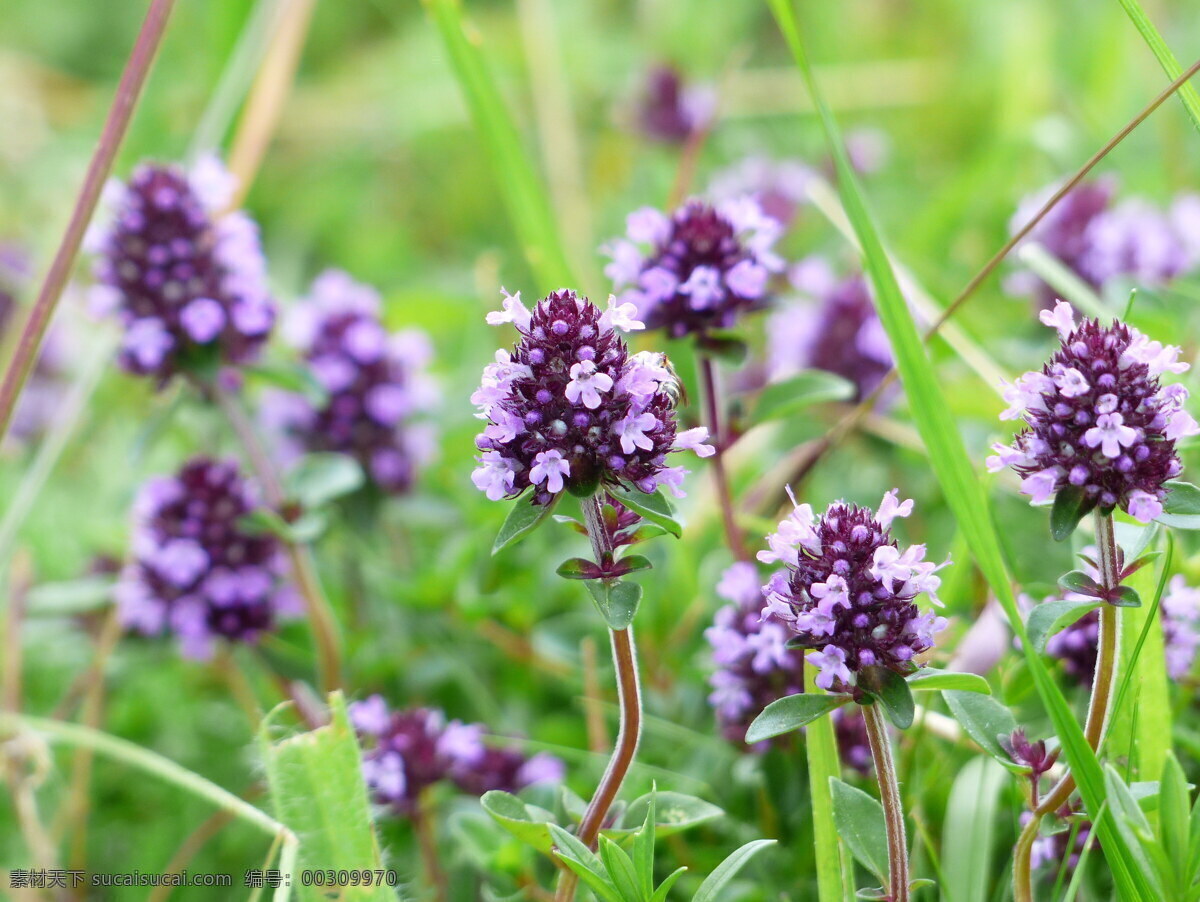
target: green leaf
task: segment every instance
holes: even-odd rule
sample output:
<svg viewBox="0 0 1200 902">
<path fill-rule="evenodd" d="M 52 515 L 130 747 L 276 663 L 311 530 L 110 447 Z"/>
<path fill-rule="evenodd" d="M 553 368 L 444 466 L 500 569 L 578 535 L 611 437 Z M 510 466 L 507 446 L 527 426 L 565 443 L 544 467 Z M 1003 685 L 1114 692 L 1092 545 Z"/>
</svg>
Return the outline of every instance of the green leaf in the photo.
<svg viewBox="0 0 1200 902">
<path fill-rule="evenodd" d="M 319 408 L 328 403 L 329 393 L 317 379 L 310 368 L 297 362 L 290 361 L 267 364 L 243 365 L 242 370 L 248 374 L 274 387 L 290 392 L 301 395 L 315 407 Z"/>
<path fill-rule="evenodd" d="M 1081 486 L 1066 485 L 1056 493 L 1050 515 L 1050 523 L 1051 535 L 1055 541 L 1064 541 L 1072 535 L 1079 523 L 1096 505 L 1089 499 Z"/>
<path fill-rule="evenodd" d="M 1188 530 L 1200 529 L 1200 488 L 1186 482 L 1172 480 L 1164 484 L 1169 490 L 1163 502 L 1164 513 L 1157 518 L 1157 522 L 1172 528 Z"/>
<path fill-rule="evenodd" d="M 1102 587 L 1089 574 L 1079 570 L 1074 570 L 1062 575 L 1057 582 L 1064 590 L 1084 594 L 1098 595 L 1103 592 Z"/>
<path fill-rule="evenodd" d="M 606 624 L 613 630 L 626 629 L 632 622 L 637 612 L 642 595 L 642 587 L 636 583 L 607 579 L 605 580 L 588 580 L 585 584 Z"/>
<path fill-rule="evenodd" d="M 577 580 L 584 580 L 597 579 L 602 572 L 598 565 L 588 559 L 578 557 L 565 560 L 556 570 L 557 575 L 566 579 Z"/>
<path fill-rule="evenodd" d="M 556 856 L 584 881 L 603 902 L 624 902 L 613 884 L 608 878 L 607 872 L 600 859 L 585 846 L 579 839 L 556 824 L 549 824 L 549 830 L 554 841 Z"/>
<path fill-rule="evenodd" d="M 629 509 L 637 513 L 650 522 L 662 527 L 677 538 L 682 535 L 682 526 L 675 518 L 675 511 L 671 502 L 658 490 L 652 493 L 646 493 L 639 490 L 615 486 L 608 489 L 608 494 Z"/>
<path fill-rule="evenodd" d="M 305 869 L 383 869 L 382 856 L 372 824 L 366 787 L 363 781 L 360 753 L 355 733 L 348 720 L 345 702 L 339 691 L 329 695 L 331 722 L 312 731 L 278 737 L 273 712 L 264 718 L 259 737 L 269 792 L 276 816 L 301 839 L 299 867 Z M 387 901 L 390 893 L 384 886 L 363 889 L 356 899 Z M 302 886 L 293 878 L 293 890 L 301 899 L 316 900 L 324 898 L 322 890 Z"/>
<path fill-rule="evenodd" d="M 1167 75 L 1173 81 L 1184 72 L 1178 61 L 1137 0 L 1120 0 L 1122 6 Z M 1196 128 L 1200 131 L 1200 95 L 1192 85 L 1186 83 L 1178 89 L 1178 96 Z"/>
<path fill-rule="evenodd" d="M 653 565 L 647 558 L 641 555 L 632 554 L 623 556 L 616 564 L 616 567 L 622 576 L 632 573 L 652 569 Z"/>
<path fill-rule="evenodd" d="M 114 576 L 92 576 L 69 581 L 41 583 L 30 587 L 26 599 L 28 615 L 36 617 L 54 617 L 73 616 L 96 610 L 110 603 L 115 583 Z"/>
<path fill-rule="evenodd" d="M 328 528 L 330 519 L 327 513 L 321 510 L 310 510 L 288 525 L 287 539 L 294 544 L 306 544 L 316 541 Z"/>
<path fill-rule="evenodd" d="M 532 494 L 517 499 L 496 537 L 492 550 L 493 555 L 518 542 L 542 524 L 551 514 L 562 493 L 556 494 L 550 504 L 544 506 L 532 504 Z"/>
<path fill-rule="evenodd" d="M 575 284 L 547 193 L 524 149 L 523 142 L 494 77 L 484 63 L 479 33 L 473 30 L 468 34 L 459 0 L 423 0 L 441 36 L 473 120 L 482 148 L 491 162 L 494 178 L 528 262 L 541 283 L 540 295 L 564 285 Z"/>
<path fill-rule="evenodd" d="M 720 892 L 756 853 L 776 843 L 774 839 L 761 839 L 746 843 L 727 857 L 703 882 L 693 897 L 691 902 L 717 902 L 721 899 Z"/>
<path fill-rule="evenodd" d="M 1189 797 L 1188 782 L 1178 761 L 1172 753 L 1168 752 L 1163 767 L 1159 795 L 1158 838 L 1172 867 L 1177 886 L 1189 886 L 1194 875 L 1188 870 L 1190 828 L 1189 823 Z"/>
<path fill-rule="evenodd" d="M 1154 897 L 1154 889 L 1103 804 L 1105 798 L 1104 773 L 1068 703 L 1040 656 L 1029 643 L 986 496 L 967 452 L 950 407 L 941 390 L 940 380 L 928 357 L 860 189 L 836 123 L 814 77 L 789 0 L 768 0 L 819 117 L 835 166 L 842 203 L 862 251 L 864 267 L 874 289 L 877 306 L 916 425 L 943 494 L 982 573 L 1021 642 L 1030 675 L 1062 743 L 1063 754 L 1074 775 L 1088 812 L 1094 817 L 1098 837 L 1118 891 L 1127 902 Z"/>
<path fill-rule="evenodd" d="M 809 406 L 830 401 L 839 401 L 853 399 L 855 386 L 847 380 L 830 372 L 815 369 L 802 372 L 786 380 L 769 384 L 762 390 L 748 419 L 748 424 L 757 424 L 790 417 Z"/>
<path fill-rule="evenodd" d="M 599 853 L 612 883 L 622 897 L 629 902 L 639 902 L 643 899 L 633 862 L 628 855 L 616 843 L 602 835 L 599 839 Z"/>
<path fill-rule="evenodd" d="M 1053 635 L 1071 625 L 1091 611 L 1097 609 L 1103 602 L 1093 599 L 1076 601 L 1068 600 L 1055 600 L 1042 602 L 1034 607 L 1030 614 L 1027 624 L 1028 635 L 1035 649 L 1040 653 L 1044 652 L 1047 640 Z"/>
<path fill-rule="evenodd" d="M 971 738 L 985 751 L 1010 770 L 1019 769 L 999 743 L 998 736 L 1010 736 L 1017 728 L 1015 717 L 1009 709 L 993 697 L 970 692 L 946 691 L 944 696 L 951 713 Z"/>
<path fill-rule="evenodd" d="M 1150 839 L 1153 835 L 1148 821 L 1140 806 L 1122 779 L 1112 765 L 1106 764 L 1104 768 L 1107 800 L 1116 823 L 1116 831 L 1124 839 L 1140 869 L 1150 882 L 1155 872 L 1146 854 L 1146 850 L 1143 846 L 1143 839 Z M 1154 894 L 1148 898 L 1158 899 L 1163 898 L 1160 887 L 1154 886 Z"/>
<path fill-rule="evenodd" d="M 522 842 L 541 852 L 548 854 L 553 844 L 549 829 L 552 819 L 549 813 L 530 806 L 515 796 L 503 791 L 495 790 L 485 793 L 480 800 L 481 806 L 499 825 Z"/>
<path fill-rule="evenodd" d="M 285 476 L 284 486 L 287 496 L 297 501 L 307 510 L 313 510 L 357 490 L 364 484 L 365 476 L 359 463 L 348 455 L 322 452 L 305 455 Z"/>
<path fill-rule="evenodd" d="M 881 804 L 874 798 L 834 777 L 830 782 L 834 806 L 834 816 L 840 835 L 857 861 L 885 884 L 888 879 L 889 858 L 885 818 Z"/>
<path fill-rule="evenodd" d="M 659 836 L 669 836 L 720 818 L 724 813 L 723 809 L 697 797 L 672 791 L 657 791 L 642 796 L 634 800 L 620 817 L 616 830 L 606 831 L 615 834 L 625 831 L 638 824 L 643 824 L 652 808 L 656 811 L 655 828 Z"/>
<path fill-rule="evenodd" d="M 804 693 L 787 696 L 772 702 L 757 716 L 748 729 L 745 741 L 751 744 L 790 732 L 817 719 L 852 700 L 851 696 L 843 694 L 813 694 Z"/>
<path fill-rule="evenodd" d="M 740 335 L 730 332 L 712 331 L 697 338 L 697 346 L 701 353 L 713 358 L 718 359 L 734 367 L 740 366 L 745 360 L 749 351 L 747 343 Z"/>
<path fill-rule="evenodd" d="M 1140 608 L 1142 604 L 1140 596 L 1136 589 L 1128 585 L 1120 585 L 1108 599 L 1108 603 L 1120 608 Z"/>
<path fill-rule="evenodd" d="M 849 891 L 854 885 L 853 865 L 840 841 L 833 813 L 833 804 L 829 780 L 841 776 L 841 764 L 832 718 L 818 718 L 806 727 L 805 742 L 815 844 L 818 902 L 845 902 Z M 819 695 L 825 691 L 815 685 L 815 669 L 807 666 L 804 670 L 804 686 L 807 694 Z"/>
<path fill-rule="evenodd" d="M 676 871 L 672 872 L 654 892 L 650 898 L 650 902 L 666 902 L 667 897 L 670 890 L 688 868 L 680 866 Z"/>
<path fill-rule="evenodd" d="M 981 693 L 987 695 L 991 695 L 991 688 L 986 679 L 977 674 L 943 671 L 927 667 L 918 671 L 906 680 L 912 691 L 948 690 Z"/>
<path fill-rule="evenodd" d="M 641 894 L 645 897 L 651 897 L 654 891 L 654 864 L 656 833 L 655 829 L 656 807 L 655 794 L 653 790 L 646 806 L 646 813 L 640 830 L 635 836 L 633 843 L 633 860 Z"/>
<path fill-rule="evenodd" d="M 1008 772 L 991 759 L 975 756 L 962 767 L 951 786 L 942 834 L 942 875 L 947 902 L 988 902 L 993 858 L 997 837 L 1000 798 L 1009 780 Z"/>
<path fill-rule="evenodd" d="M 911 726 L 915 715 L 915 706 L 910 687 L 904 678 L 891 669 L 880 666 L 871 666 L 860 669 L 858 687 L 868 693 L 876 702 L 882 706 L 889 719 L 897 728 L 903 730 Z"/>
</svg>

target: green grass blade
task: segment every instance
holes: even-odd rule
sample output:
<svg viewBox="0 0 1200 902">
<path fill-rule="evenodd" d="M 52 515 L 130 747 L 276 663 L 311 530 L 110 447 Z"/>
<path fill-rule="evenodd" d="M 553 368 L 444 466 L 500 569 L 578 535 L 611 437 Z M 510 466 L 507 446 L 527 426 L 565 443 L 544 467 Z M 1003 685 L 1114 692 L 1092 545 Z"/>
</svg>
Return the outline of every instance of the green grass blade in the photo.
<svg viewBox="0 0 1200 902">
<path fill-rule="evenodd" d="M 524 151 L 522 139 L 492 76 L 487 70 L 479 45 L 479 36 L 466 30 L 460 0 L 423 0 L 425 5 L 442 38 L 480 139 L 492 166 L 497 185 L 503 196 L 524 254 L 539 283 L 539 294 L 572 284 L 571 273 L 546 191 L 531 161 Z"/>
<path fill-rule="evenodd" d="M 1183 68 L 1137 0 L 1120 0 L 1121 5 L 1171 81 L 1177 78 L 1183 73 Z M 1191 84 L 1185 84 L 1178 90 L 1178 95 L 1196 128 L 1200 131 L 1200 95 Z"/>
<path fill-rule="evenodd" d="M 805 731 L 805 743 L 812 803 L 815 838 L 816 868 L 819 902 L 844 902 L 853 898 L 854 888 L 852 865 L 841 844 L 833 815 L 833 805 L 829 782 L 830 778 L 840 778 L 841 770 L 834 729 L 831 716 L 825 716 L 808 725 Z M 824 691 L 815 687 L 813 667 L 804 667 L 805 691 L 809 693 Z"/>
<path fill-rule="evenodd" d="M 1009 781 L 1008 772 L 992 759 L 980 756 L 969 761 L 956 777 L 950 792 L 943 831 L 943 898 L 951 902 L 987 902 L 993 877 L 991 866 L 996 838 L 997 815 L 1001 793 Z"/>
<path fill-rule="evenodd" d="M 990 514 L 988 499 L 974 470 L 901 292 L 850 164 L 837 125 L 816 83 L 788 0 L 767 0 L 789 46 L 819 114 L 830 152 L 834 158 L 843 205 L 857 235 L 863 254 L 864 266 L 874 288 L 881 321 L 890 340 L 899 373 L 938 481 L 980 568 L 1021 640 L 1031 676 L 1050 716 L 1089 812 L 1101 812 L 1105 797 L 1105 781 L 1100 766 L 1066 700 L 1028 640 Z M 1122 898 L 1130 900 L 1153 898 L 1153 889 L 1108 814 L 1097 821 L 1097 833 Z"/>
</svg>

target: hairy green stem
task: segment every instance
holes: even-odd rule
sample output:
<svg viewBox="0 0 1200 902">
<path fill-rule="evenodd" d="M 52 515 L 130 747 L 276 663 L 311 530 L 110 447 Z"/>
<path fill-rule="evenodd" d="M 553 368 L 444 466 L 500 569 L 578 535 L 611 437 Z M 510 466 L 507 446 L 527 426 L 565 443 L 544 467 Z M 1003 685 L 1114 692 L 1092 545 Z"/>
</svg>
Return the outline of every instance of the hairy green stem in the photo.
<svg viewBox="0 0 1200 902">
<path fill-rule="evenodd" d="M 889 902 L 908 902 L 910 897 L 907 843 L 903 809 L 891 746 L 881 705 L 877 703 L 862 708 L 874 765 L 880 789 L 881 803 L 884 811 L 888 846 L 889 864 L 888 885 L 886 889 Z"/>
</svg>

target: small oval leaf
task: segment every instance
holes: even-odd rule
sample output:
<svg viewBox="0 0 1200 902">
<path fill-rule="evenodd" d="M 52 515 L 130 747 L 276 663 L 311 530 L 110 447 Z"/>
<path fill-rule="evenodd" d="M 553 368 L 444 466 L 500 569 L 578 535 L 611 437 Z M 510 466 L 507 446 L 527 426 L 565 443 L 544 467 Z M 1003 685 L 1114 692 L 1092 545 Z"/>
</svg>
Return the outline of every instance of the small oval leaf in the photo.
<svg viewBox="0 0 1200 902">
<path fill-rule="evenodd" d="M 918 671 L 907 679 L 910 689 L 914 691 L 951 690 L 991 694 L 991 689 L 986 679 L 977 674 L 943 671 L 927 667 Z"/>
<path fill-rule="evenodd" d="M 611 630 L 625 630 L 632 622 L 639 606 L 642 594 L 641 586 L 636 583 L 605 579 L 603 580 L 589 580 L 585 583 L 602 617 Z"/>
<path fill-rule="evenodd" d="M 813 369 L 804 371 L 788 379 L 767 385 L 759 395 L 748 421 L 752 425 L 792 416 L 810 405 L 824 402 L 849 400 L 854 396 L 855 386 L 847 380 L 835 374 L 822 370 Z"/>
<path fill-rule="evenodd" d="M 747 731 L 745 742 L 751 744 L 790 732 L 817 719 L 852 700 L 851 696 L 843 694 L 801 693 L 778 699 L 767 706 L 755 719 Z"/>
<path fill-rule="evenodd" d="M 873 666 L 860 669 L 858 684 L 859 688 L 864 690 L 878 703 L 882 705 L 890 721 L 899 729 L 903 730 L 911 726 L 915 715 L 915 706 L 909 686 L 905 678 L 888 668 L 880 666 Z"/>
<path fill-rule="evenodd" d="M 1034 607 L 1027 620 L 1027 628 L 1033 647 L 1040 653 L 1044 652 L 1046 643 L 1049 637 L 1071 625 L 1092 610 L 1096 609 L 1103 602 L 1093 599 L 1085 600 L 1053 600 L 1043 602 Z"/>
<path fill-rule="evenodd" d="M 652 493 L 646 493 L 639 490 L 615 486 L 608 489 L 608 494 L 623 505 L 649 521 L 662 527 L 677 538 L 682 535 L 682 526 L 674 517 L 675 511 L 670 501 L 658 490 Z"/>
<path fill-rule="evenodd" d="M 882 882 L 887 882 L 889 860 L 885 821 L 882 806 L 876 799 L 832 776 L 829 781 L 833 799 L 834 817 L 839 833 L 855 859 Z"/>
<path fill-rule="evenodd" d="M 550 504 L 542 506 L 533 504 L 531 495 L 516 500 L 508 516 L 498 532 L 492 548 L 493 555 L 521 540 L 549 517 L 561 494 L 555 495 Z"/>
</svg>

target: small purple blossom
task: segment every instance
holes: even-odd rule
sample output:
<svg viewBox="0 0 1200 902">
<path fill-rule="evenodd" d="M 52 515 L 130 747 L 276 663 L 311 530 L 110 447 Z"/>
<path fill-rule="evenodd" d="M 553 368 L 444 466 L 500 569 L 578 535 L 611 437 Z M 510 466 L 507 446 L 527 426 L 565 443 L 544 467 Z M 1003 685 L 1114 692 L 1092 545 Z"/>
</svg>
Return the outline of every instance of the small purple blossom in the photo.
<svg viewBox="0 0 1200 902">
<path fill-rule="evenodd" d="M 111 182 L 104 199 L 112 220 L 92 227 L 86 246 L 97 255 L 92 303 L 97 312 L 115 311 L 127 329 L 120 350 L 121 366 L 135 374 L 153 376 L 162 384 L 179 371 L 200 368 L 215 362 L 238 364 L 254 359 L 273 326 L 276 308 L 269 294 L 257 226 L 243 211 L 223 212 L 231 196 L 228 174 L 215 158 L 206 157 L 189 173 L 172 166 L 145 163 L 136 169 L 127 184 Z"/>
<path fill-rule="evenodd" d="M 1167 591 L 1161 602 L 1161 607 L 1167 671 L 1172 680 L 1181 680 L 1190 673 L 1195 663 L 1200 643 L 1200 589 L 1188 585 L 1182 574 L 1176 574 L 1169 582 Z"/>
<path fill-rule="evenodd" d="M 175 476 L 154 478 L 144 484 L 135 501 L 131 561 L 124 567 L 116 589 L 119 616 L 126 626 L 148 636 L 170 631 L 179 639 L 184 655 L 203 659 L 210 656 L 216 639 L 253 643 L 263 634 L 274 630 L 281 618 L 299 615 L 301 608 L 293 589 L 284 579 L 287 560 L 276 536 L 251 534 L 240 525 L 241 518 L 259 506 L 257 498 L 234 464 L 200 457 L 187 462 Z"/>
<path fill-rule="evenodd" d="M 809 505 L 798 505 L 767 540 L 770 549 L 757 554 L 764 563 L 782 562 L 786 568 L 776 571 L 763 589 L 768 615 L 789 626 L 804 646 L 813 649 L 805 659 L 820 670 L 815 683 L 826 690 L 853 691 L 860 668 L 880 665 L 907 676 L 921 666 L 916 657 L 934 646 L 934 635 L 946 626 L 946 619 L 920 610 L 914 601 L 919 594 L 928 594 L 933 604 L 940 605 L 936 593 L 941 581 L 936 572 L 946 565 L 924 561 L 925 547 L 918 544 L 901 551 L 889 532 L 892 519 L 911 513 L 912 501 L 899 502 L 897 489 L 885 495 L 879 513 L 840 501 L 832 504 L 818 521 Z"/>
<path fill-rule="evenodd" d="M 794 222 L 801 207 L 808 203 L 808 191 L 812 181 L 819 176 L 810 166 L 797 160 L 775 160 L 761 156 L 750 156 L 714 175 L 707 193 L 719 203 L 734 201 L 739 198 L 749 196 L 755 200 L 764 214 L 785 228 Z"/>
<path fill-rule="evenodd" d="M 374 801 L 401 816 L 412 816 L 424 790 L 443 781 L 451 781 L 462 791 L 476 796 L 493 789 L 515 792 L 534 783 L 560 781 L 563 775 L 562 763 L 544 753 L 528 758 L 517 751 L 485 745 L 483 725 L 447 721 L 441 711 L 424 708 L 392 711 L 379 694 L 350 704 L 348 714 L 363 747 L 363 774 Z"/>
<path fill-rule="evenodd" d="M 603 248 L 612 261 L 605 269 L 622 301 L 634 305 L 640 317 L 650 329 L 663 328 L 674 338 L 732 327 L 742 312 L 761 308 L 767 303 L 769 277 L 783 269 L 783 261 L 771 250 L 782 229 L 777 221 L 766 215 L 755 200 L 745 196 L 713 206 L 697 200 L 688 201 L 669 217 L 654 208 L 641 208 L 628 216 L 626 237 L 613 240 Z"/>
<path fill-rule="evenodd" d="M 315 378 L 328 394 L 323 403 L 316 405 L 303 395 L 275 391 L 265 399 L 263 417 L 283 440 L 285 456 L 294 457 L 303 452 L 338 452 L 356 459 L 375 487 L 387 494 L 399 494 L 410 489 L 418 466 L 430 456 L 434 444 L 431 426 L 419 418 L 436 407 L 439 391 L 425 371 L 433 352 L 427 336 L 416 330 L 389 333 L 380 322 L 380 298 L 373 288 L 357 282 L 344 272 L 331 270 L 315 278 L 308 298 L 292 310 L 284 324 L 285 336 L 301 351 Z"/>
<path fill-rule="evenodd" d="M 545 297 L 530 313 L 517 295 L 505 295 L 502 311 L 487 315 L 489 324 L 514 323 L 522 337 L 511 353 L 502 349 L 484 370 L 481 387 L 471 397 L 487 427 L 475 440 L 481 454 L 471 480 L 492 500 L 516 496 L 532 486 L 534 503 L 547 504 L 565 489 L 586 491 L 605 485 L 627 485 L 648 493 L 662 486 L 679 495 L 684 468 L 667 465 L 667 454 L 686 449 L 704 457 L 712 453 L 704 428 L 676 433 L 674 376 L 656 353 L 630 354 L 617 329 L 641 328 L 631 305 L 611 299 L 605 312 L 568 289 Z"/>
<path fill-rule="evenodd" d="M 854 705 L 837 708 L 831 713 L 839 755 L 844 765 L 865 777 L 870 775 L 873 769 L 873 759 L 865 719 L 860 708 Z"/>
<path fill-rule="evenodd" d="M 1189 392 L 1179 384 L 1163 386 L 1159 380 L 1164 373 L 1183 373 L 1189 365 L 1178 361 L 1181 349 L 1156 342 L 1117 320 L 1107 327 L 1089 318 L 1076 326 L 1071 306 L 1060 300 L 1053 309 L 1041 313 L 1042 322 L 1057 329 L 1061 347 L 1040 370 L 1026 373 L 1003 391 L 1010 407 L 1000 415 L 1003 420 L 1023 417 L 1026 425 L 1011 447 L 997 444 L 987 466 L 992 473 L 1011 465 L 1023 478 L 1021 490 L 1039 505 L 1070 485 L 1082 491 L 1085 504 L 1108 512 L 1118 506 L 1143 523 L 1161 515 L 1166 482 L 1183 470 L 1176 451 L 1176 440 L 1200 432 L 1195 420 L 1182 408 Z"/>
<path fill-rule="evenodd" d="M 715 93 L 707 86 L 685 84 L 683 76 L 675 67 L 664 65 L 652 68 L 647 76 L 637 110 L 637 122 L 642 133 L 651 139 L 666 143 L 681 143 L 708 127 L 715 111 Z"/>
</svg>

